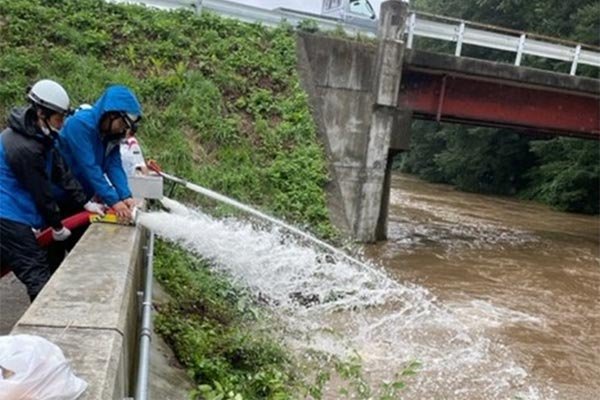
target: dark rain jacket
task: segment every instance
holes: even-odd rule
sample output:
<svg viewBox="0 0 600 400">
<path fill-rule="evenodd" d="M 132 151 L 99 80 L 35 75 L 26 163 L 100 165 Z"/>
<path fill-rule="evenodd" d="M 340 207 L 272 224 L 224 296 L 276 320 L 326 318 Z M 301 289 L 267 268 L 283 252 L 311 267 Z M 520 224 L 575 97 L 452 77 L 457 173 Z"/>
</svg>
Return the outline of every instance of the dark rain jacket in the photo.
<svg viewBox="0 0 600 400">
<path fill-rule="evenodd" d="M 107 140 L 100 131 L 100 123 L 104 113 L 118 111 L 141 116 L 141 107 L 133 92 L 124 86 L 116 85 L 108 88 L 92 108 L 79 110 L 73 116 L 69 117 L 59 135 L 60 149 L 73 173 L 82 185 L 88 196 L 98 195 L 104 203 L 110 206 L 131 196 L 126 174 L 123 168 L 120 155 L 120 139 L 114 140 Z"/>
<path fill-rule="evenodd" d="M 83 206 L 87 200 L 80 184 L 72 176 L 60 154 L 55 146 L 55 137 L 44 135 L 35 123 L 37 118 L 36 111 L 31 107 L 14 109 L 11 113 L 9 119 L 9 127 L 0 134 L 0 218 L 22 223 L 38 229 L 49 225 L 57 229 L 62 227 L 59 209 L 52 193 L 52 184 L 61 187 L 76 204 Z"/>
</svg>

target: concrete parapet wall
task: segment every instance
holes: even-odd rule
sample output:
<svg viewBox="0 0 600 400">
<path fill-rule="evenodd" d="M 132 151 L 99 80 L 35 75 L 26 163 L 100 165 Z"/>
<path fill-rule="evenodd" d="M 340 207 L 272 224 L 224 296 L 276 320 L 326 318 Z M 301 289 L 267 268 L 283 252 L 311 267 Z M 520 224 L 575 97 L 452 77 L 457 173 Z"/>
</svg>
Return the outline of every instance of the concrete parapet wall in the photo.
<svg viewBox="0 0 600 400">
<path fill-rule="evenodd" d="M 564 92 L 571 92 L 590 95 L 597 98 L 600 91 L 600 80 L 581 76 L 573 76 L 560 73 L 513 65 L 498 62 L 462 57 L 456 57 L 452 55 L 412 49 L 406 50 L 404 59 L 405 69 L 435 71 L 436 74 L 443 74 L 472 77 L 489 81 L 497 81 L 504 84 L 530 87 L 535 88 L 543 88 L 549 91 Z"/>
<path fill-rule="evenodd" d="M 309 95 L 312 111 L 319 128 L 320 135 L 328 154 L 330 171 L 333 183 L 329 188 L 329 207 L 334 225 L 349 232 L 359 241 L 370 242 L 386 237 L 386 215 L 389 186 L 389 176 L 391 169 L 390 146 L 408 147 L 408 129 L 398 139 L 392 140 L 393 134 L 398 128 L 406 128 L 410 125 L 401 123 L 400 112 L 397 106 L 403 60 L 404 44 L 399 38 L 402 34 L 407 10 L 406 4 L 396 0 L 383 2 L 379 44 L 368 43 L 300 33 L 297 42 L 298 66 L 303 86 Z M 410 120 L 410 114 L 403 113 L 403 120 Z"/>
<path fill-rule="evenodd" d="M 70 361 L 75 373 L 88 382 L 89 386 L 81 400 L 124 399 L 132 394 L 132 390 L 136 346 L 138 311 L 137 292 L 141 285 L 145 235 L 141 228 L 106 224 L 92 224 L 82 238 L 14 328 L 10 334 L 28 334 L 42 336 L 59 346 Z"/>
<path fill-rule="evenodd" d="M 343 230 L 352 232 L 356 221 L 357 205 L 361 190 L 365 154 L 367 145 L 374 99 L 372 88 L 375 70 L 376 45 L 359 43 L 353 41 L 308 34 L 299 34 L 297 42 L 299 69 L 302 83 L 309 96 L 312 110 L 328 155 L 332 184 L 329 190 L 329 206 L 334 224 Z"/>
</svg>

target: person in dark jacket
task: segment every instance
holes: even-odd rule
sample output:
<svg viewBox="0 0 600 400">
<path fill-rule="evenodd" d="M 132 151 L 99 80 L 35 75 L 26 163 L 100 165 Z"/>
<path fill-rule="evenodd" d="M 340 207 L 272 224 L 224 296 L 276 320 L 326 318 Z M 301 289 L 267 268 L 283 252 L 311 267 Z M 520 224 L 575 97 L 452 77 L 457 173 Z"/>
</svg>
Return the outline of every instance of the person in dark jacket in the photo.
<svg viewBox="0 0 600 400">
<path fill-rule="evenodd" d="M 109 87 L 91 108 L 82 108 L 66 120 L 65 124 L 59 135 L 60 150 L 76 178 L 80 181 L 88 196 L 95 196 L 114 210 L 119 218 L 131 220 L 132 211 L 136 204 L 132 197 L 126 174 L 122 165 L 120 153 L 120 141 L 125 137 L 127 130 L 135 130 L 137 124 L 141 118 L 141 107 L 134 93 L 127 87 L 120 85 L 115 85 Z"/>
<path fill-rule="evenodd" d="M 59 185 L 76 202 L 88 211 L 102 213 L 101 205 L 93 202 L 88 202 L 80 184 L 76 181 L 67 168 L 54 143 L 69 108 L 69 97 L 62 86 L 52 80 L 41 80 L 32 87 L 28 94 L 30 105 L 26 107 L 13 109 L 9 118 L 9 126 L 0 135 L 0 266 L 10 266 L 18 279 L 26 285 L 29 296 L 32 302 L 51 276 L 46 251 L 37 244 L 35 231 L 50 225 L 54 241 L 64 241 L 71 235 L 70 231 L 61 224 L 60 211 L 52 194 L 52 184 Z"/>
</svg>

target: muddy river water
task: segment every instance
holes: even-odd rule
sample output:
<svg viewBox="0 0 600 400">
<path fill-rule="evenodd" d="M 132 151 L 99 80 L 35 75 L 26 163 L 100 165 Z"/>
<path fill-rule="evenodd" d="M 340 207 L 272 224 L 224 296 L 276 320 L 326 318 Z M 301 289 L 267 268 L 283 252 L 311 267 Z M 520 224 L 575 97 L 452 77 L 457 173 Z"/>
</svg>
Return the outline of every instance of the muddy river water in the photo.
<svg viewBox="0 0 600 400">
<path fill-rule="evenodd" d="M 324 388 L 322 400 L 356 399 L 520 400 L 595 400 L 600 398 L 600 283 L 599 218 L 556 212 L 542 205 L 511 199 L 458 192 L 449 186 L 429 184 L 405 175 L 394 175 L 391 196 L 388 241 L 362 247 L 361 262 L 326 254 L 316 243 L 297 238 L 278 227 L 232 218 L 219 219 L 169 200 L 171 212 L 144 213 L 140 223 L 210 261 L 213 266 L 256 295 L 273 313 L 275 323 L 267 329 L 282 338 L 307 364 L 307 377 L 331 368 L 330 360 L 359 360 L 365 380 L 372 390 L 353 397 L 342 395 L 344 389 L 356 387 L 356 378 L 347 382 L 332 373 L 332 379 Z M 416 360 L 421 364 L 415 375 L 403 376 L 401 371 Z M 406 388 L 385 397 L 385 387 L 402 381 Z"/>
<path fill-rule="evenodd" d="M 542 205 L 517 200 L 459 192 L 446 185 L 429 184 L 406 175 L 397 174 L 393 178 L 388 229 L 389 241 L 366 247 L 366 255 L 380 264 L 397 280 L 413 282 L 426 288 L 458 316 L 463 323 L 481 327 L 476 331 L 501 344 L 528 376 L 528 381 L 535 380 L 539 393 L 532 397 L 566 399 L 600 399 L 600 283 L 599 218 L 553 211 Z M 478 374 L 475 370 L 470 382 L 477 387 Z M 446 393 L 439 398 L 461 398 L 458 394 L 450 396 Z"/>
</svg>

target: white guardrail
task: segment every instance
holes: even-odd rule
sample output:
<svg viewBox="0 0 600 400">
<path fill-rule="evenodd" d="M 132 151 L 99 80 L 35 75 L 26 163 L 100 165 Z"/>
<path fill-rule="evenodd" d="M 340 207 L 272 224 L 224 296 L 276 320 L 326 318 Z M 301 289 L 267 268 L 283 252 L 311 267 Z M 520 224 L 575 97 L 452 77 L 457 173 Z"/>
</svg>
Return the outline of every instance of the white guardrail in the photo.
<svg viewBox="0 0 600 400">
<path fill-rule="evenodd" d="M 514 65 L 520 66 L 523 55 L 529 55 L 571 63 L 570 75 L 575 75 L 579 64 L 600 67 L 600 48 L 491 26 L 423 13 L 410 12 L 406 27 L 407 47 L 412 49 L 415 36 L 446 41 L 456 42 L 455 55 L 460 56 L 464 44 L 516 53 Z M 377 32 L 377 21 L 355 19 L 351 21 L 342 21 L 337 19 L 304 12 L 281 8 L 269 10 L 231 1 L 221 0 L 108 0 L 114 3 L 128 3 L 141 4 L 162 9 L 171 9 L 186 8 L 199 13 L 205 10 L 224 16 L 252 23 L 258 22 L 268 26 L 276 26 L 284 20 L 295 26 L 304 20 L 313 20 L 321 30 L 332 30 L 342 28 L 348 33 L 353 34 L 359 33 L 374 36 Z"/>
</svg>

